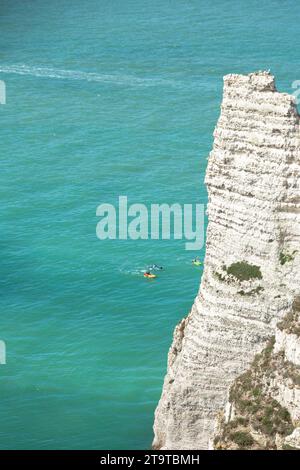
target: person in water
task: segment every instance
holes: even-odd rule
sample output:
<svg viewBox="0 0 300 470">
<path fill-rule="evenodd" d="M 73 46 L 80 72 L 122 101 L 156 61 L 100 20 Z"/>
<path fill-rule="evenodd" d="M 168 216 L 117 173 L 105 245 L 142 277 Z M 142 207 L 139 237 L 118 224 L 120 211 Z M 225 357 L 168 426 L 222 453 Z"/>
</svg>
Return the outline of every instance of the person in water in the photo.
<svg viewBox="0 0 300 470">
<path fill-rule="evenodd" d="M 162 270 L 164 268 L 155 264 L 154 263 L 151 267 L 151 269 L 160 270 Z"/>
</svg>

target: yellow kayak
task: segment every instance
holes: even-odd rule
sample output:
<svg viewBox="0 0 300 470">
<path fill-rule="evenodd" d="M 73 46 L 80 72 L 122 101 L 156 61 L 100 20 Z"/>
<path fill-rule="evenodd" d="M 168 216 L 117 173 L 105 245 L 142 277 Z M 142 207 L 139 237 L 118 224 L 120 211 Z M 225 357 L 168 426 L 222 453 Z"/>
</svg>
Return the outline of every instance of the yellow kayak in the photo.
<svg viewBox="0 0 300 470">
<path fill-rule="evenodd" d="M 154 274 L 150 273 L 144 273 L 144 277 L 152 279 L 158 277 Z"/>
<path fill-rule="evenodd" d="M 194 261 L 196 260 L 192 261 L 193 265 L 198 266 L 202 265 L 202 262 L 198 261 Z"/>
</svg>

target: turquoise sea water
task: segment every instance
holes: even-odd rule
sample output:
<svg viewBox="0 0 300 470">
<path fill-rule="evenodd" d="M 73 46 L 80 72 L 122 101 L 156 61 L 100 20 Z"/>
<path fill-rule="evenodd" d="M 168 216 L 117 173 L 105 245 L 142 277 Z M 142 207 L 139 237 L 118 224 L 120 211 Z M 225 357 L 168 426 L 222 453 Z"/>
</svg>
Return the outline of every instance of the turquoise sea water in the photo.
<svg viewBox="0 0 300 470">
<path fill-rule="evenodd" d="M 41 0 L 17 1 L 2 0 L 0 6 L 1 49 L 0 54 L 0 79 L 6 81 L 7 105 L 0 105 L 1 132 L 0 147 L 1 162 L 0 187 L 1 200 L 0 337 L 7 345 L 7 364 L 0 367 L 0 448 L 5 449 L 134 449 L 149 448 L 152 438 L 153 413 L 160 395 L 173 328 L 189 310 L 198 289 L 201 270 L 191 267 L 191 258 L 198 253 L 184 251 L 184 241 L 99 241 L 96 237 L 96 207 L 103 202 L 116 203 L 119 195 L 127 195 L 130 203 L 205 203 L 207 197 L 203 182 L 207 156 L 211 148 L 213 131 L 219 112 L 223 75 L 231 72 L 246 73 L 259 69 L 269 69 L 276 74 L 279 89 L 291 93 L 293 81 L 299 79 L 299 31 L 300 9 L 297 1 L 266 1 L 142 0 Z M 157 263 L 167 267 L 155 282 L 147 282 L 139 272 L 149 263 Z"/>
</svg>

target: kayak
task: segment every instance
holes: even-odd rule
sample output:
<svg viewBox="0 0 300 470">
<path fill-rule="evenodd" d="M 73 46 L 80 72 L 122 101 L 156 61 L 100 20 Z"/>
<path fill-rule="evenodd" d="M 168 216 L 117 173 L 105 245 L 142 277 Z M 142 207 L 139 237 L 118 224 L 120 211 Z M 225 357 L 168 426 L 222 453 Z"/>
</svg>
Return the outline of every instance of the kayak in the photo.
<svg viewBox="0 0 300 470">
<path fill-rule="evenodd" d="M 148 273 L 144 273 L 144 277 L 149 278 L 155 278 L 158 277 L 154 274 Z"/>
<path fill-rule="evenodd" d="M 202 262 L 198 261 L 192 261 L 192 262 L 195 266 L 199 266 L 202 265 Z"/>
</svg>

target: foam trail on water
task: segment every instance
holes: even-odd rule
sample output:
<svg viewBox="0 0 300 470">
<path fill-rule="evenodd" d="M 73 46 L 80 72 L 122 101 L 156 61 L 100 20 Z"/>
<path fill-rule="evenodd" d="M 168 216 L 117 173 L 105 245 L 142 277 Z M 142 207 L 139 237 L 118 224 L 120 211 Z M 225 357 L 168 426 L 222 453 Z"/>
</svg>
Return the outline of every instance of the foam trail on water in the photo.
<svg viewBox="0 0 300 470">
<path fill-rule="evenodd" d="M 181 82 L 162 78 L 144 78 L 128 75 L 101 74 L 97 73 L 80 71 L 59 69 L 46 67 L 19 65 L 0 65 L 0 72 L 4 73 L 24 75 L 28 75 L 36 77 L 70 80 L 79 80 L 91 82 L 107 83 L 124 86 L 163 86 L 180 87 L 182 86 Z"/>
</svg>

